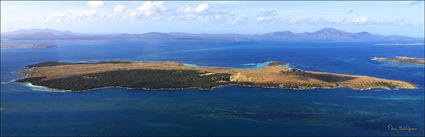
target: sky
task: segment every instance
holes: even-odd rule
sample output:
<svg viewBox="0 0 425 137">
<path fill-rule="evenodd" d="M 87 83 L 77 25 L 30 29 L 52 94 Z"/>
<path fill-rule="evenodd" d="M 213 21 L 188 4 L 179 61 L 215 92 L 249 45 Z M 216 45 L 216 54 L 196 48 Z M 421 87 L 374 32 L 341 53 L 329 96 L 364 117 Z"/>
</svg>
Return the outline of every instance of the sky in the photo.
<svg viewBox="0 0 425 137">
<path fill-rule="evenodd" d="M 424 1 L 338 1 L 262 1 L 142 1 L 38 1 L 34 2 L 28 1 L 1 1 L 1 32 L 13 31 L 22 29 L 41 28 L 48 28 L 58 30 L 67 30 L 77 33 L 135 33 L 158 32 L 215 33 L 260 34 L 288 30 L 294 32 L 311 32 L 328 27 L 350 32 L 357 32 L 366 31 L 376 34 L 424 37 Z"/>
</svg>

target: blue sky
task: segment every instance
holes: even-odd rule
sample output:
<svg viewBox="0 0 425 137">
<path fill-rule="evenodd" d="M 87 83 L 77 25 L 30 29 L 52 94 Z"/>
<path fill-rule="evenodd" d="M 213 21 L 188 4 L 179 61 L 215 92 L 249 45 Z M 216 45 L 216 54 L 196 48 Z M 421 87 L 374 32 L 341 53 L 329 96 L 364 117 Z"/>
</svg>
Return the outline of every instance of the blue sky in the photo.
<svg viewBox="0 0 425 137">
<path fill-rule="evenodd" d="M 304 1 L 300 2 L 290 1 L 271 1 L 259 2 L 235 1 L 231 2 L 227 1 L 130 1 L 76 1 L 62 2 L 58 1 L 44 2 L 32 2 L 24 1 L 20 2 L 6 1 L 1 1 L 1 32 L 33 28 L 49 28 L 59 30 L 68 30 L 79 33 L 134 33 L 159 32 L 217 33 L 255 34 L 286 30 L 297 32 L 310 32 L 326 27 L 330 27 L 351 32 L 367 31 L 373 33 L 390 35 L 391 34 L 420 37 L 424 37 L 424 2 L 396 1 L 363 1 L 359 2 L 347 1 L 336 2 L 318 1 Z"/>
</svg>

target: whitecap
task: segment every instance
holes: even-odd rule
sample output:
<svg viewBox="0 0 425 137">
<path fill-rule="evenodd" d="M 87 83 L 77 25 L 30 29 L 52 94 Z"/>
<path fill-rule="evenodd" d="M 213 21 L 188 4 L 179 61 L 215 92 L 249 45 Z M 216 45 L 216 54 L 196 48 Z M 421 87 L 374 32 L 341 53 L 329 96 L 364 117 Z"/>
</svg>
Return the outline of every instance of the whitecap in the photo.
<svg viewBox="0 0 425 137">
<path fill-rule="evenodd" d="M 25 86 L 30 88 L 31 90 L 35 91 L 39 91 L 54 92 L 66 92 L 66 90 L 62 90 L 54 89 L 42 86 L 34 85 L 28 82 L 25 82 L 24 84 Z"/>
<path fill-rule="evenodd" d="M 246 64 L 242 64 L 240 65 L 247 66 L 254 66 L 258 64 L 256 63 L 248 63 Z"/>
<path fill-rule="evenodd" d="M 7 81 L 1 82 L 2 85 L 12 83 L 16 80 L 9 80 L 11 81 Z"/>
<path fill-rule="evenodd" d="M 182 65 L 193 67 L 201 67 L 195 64 L 182 63 L 184 64 Z"/>
</svg>

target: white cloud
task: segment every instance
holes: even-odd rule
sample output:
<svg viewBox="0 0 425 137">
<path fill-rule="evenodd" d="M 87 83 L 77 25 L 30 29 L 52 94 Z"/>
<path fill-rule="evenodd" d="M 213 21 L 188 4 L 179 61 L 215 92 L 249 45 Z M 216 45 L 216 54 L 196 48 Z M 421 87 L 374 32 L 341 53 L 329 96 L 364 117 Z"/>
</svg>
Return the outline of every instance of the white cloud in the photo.
<svg viewBox="0 0 425 137">
<path fill-rule="evenodd" d="M 355 18 L 352 22 L 355 24 L 365 24 L 370 20 L 369 17 L 365 16 L 360 16 L 362 17 Z"/>
<path fill-rule="evenodd" d="M 103 5 L 103 1 L 95 0 L 91 0 L 87 2 L 88 6 L 89 6 L 93 8 L 97 8 Z"/>
<path fill-rule="evenodd" d="M 402 24 L 405 20 L 404 18 L 399 18 L 395 19 L 391 18 L 390 19 L 377 21 L 373 22 L 376 24 L 385 24 L 394 25 L 398 25 Z"/>
<path fill-rule="evenodd" d="M 280 25 L 284 24 L 297 25 L 371 25 L 398 25 L 404 23 L 404 19 L 387 19 L 375 20 L 368 16 L 352 17 L 343 17 L 345 16 L 331 18 L 327 17 L 285 17 L 278 13 L 285 13 L 282 11 L 271 9 L 260 11 L 253 14 L 235 14 L 239 11 L 214 9 L 207 3 L 203 3 L 195 5 L 188 5 L 177 8 L 169 9 L 166 6 L 164 2 L 158 1 L 147 1 L 134 8 L 130 8 L 123 5 L 115 5 L 112 10 L 105 10 L 93 8 L 89 8 L 88 10 L 75 10 L 67 12 L 63 11 L 54 13 L 46 13 L 41 17 L 37 17 L 32 18 L 33 22 L 44 20 L 48 22 L 77 21 L 92 19 L 95 20 L 110 20 L 119 21 L 131 18 L 136 19 L 156 21 L 196 21 L 200 20 L 205 21 L 211 21 L 236 25 L 245 24 L 247 23 L 252 24 L 256 23 L 261 24 L 267 24 Z M 90 7 L 100 7 L 104 2 L 98 1 L 102 4 L 94 4 Z M 354 11 L 350 10 L 344 13 L 350 13 Z"/>
<path fill-rule="evenodd" d="M 276 10 L 268 10 L 266 11 L 259 12 L 255 18 L 255 21 L 260 22 L 266 23 L 270 23 L 278 21 L 281 18 L 276 15 L 278 15 L 278 11 Z"/>
<path fill-rule="evenodd" d="M 330 24 L 341 25 L 342 25 L 346 23 L 347 21 L 347 19 L 335 19 L 328 21 L 332 23 Z"/>
<path fill-rule="evenodd" d="M 204 4 L 200 4 L 195 7 L 189 6 L 184 6 L 180 8 L 179 7 L 176 11 L 179 13 L 192 14 L 198 13 L 201 13 L 207 10 L 209 7 L 207 3 L 202 3 Z"/>
<path fill-rule="evenodd" d="M 255 16 L 250 16 L 234 18 L 229 18 L 233 20 L 227 21 L 234 25 L 239 25 L 249 23 L 275 24 L 280 24 L 301 25 L 401 25 L 403 24 L 405 20 L 403 18 L 375 20 L 367 16 L 362 16 L 354 18 L 335 18 L 313 17 L 296 17 L 286 18 L 283 16 L 278 16 L 276 11 L 268 11 L 264 12 L 260 12 Z"/>
<path fill-rule="evenodd" d="M 195 6 L 184 6 L 176 9 L 168 10 L 164 3 L 165 2 L 161 2 L 155 1 L 156 2 L 148 1 L 142 4 L 135 9 L 128 12 L 130 17 L 134 18 L 143 19 L 155 20 L 172 21 L 191 21 L 201 19 L 214 19 L 218 20 L 218 19 L 222 20 L 224 16 L 223 12 L 211 11 L 209 10 L 209 6 L 207 3 L 203 3 Z"/>
<path fill-rule="evenodd" d="M 90 10 L 86 10 L 77 12 L 75 15 L 76 16 L 78 20 L 82 20 L 86 19 L 90 17 L 95 17 L 97 13 L 97 10 L 96 9 L 92 9 Z"/>
<path fill-rule="evenodd" d="M 187 21 L 189 21 L 197 19 L 199 17 L 192 15 L 186 15 L 188 16 L 183 16 L 185 17 L 181 18 Z"/>
<path fill-rule="evenodd" d="M 208 3 L 202 3 L 195 6 L 183 6 L 179 8 L 175 9 L 168 9 L 163 2 L 154 1 L 156 2 L 147 1 L 142 4 L 134 9 L 129 9 L 126 13 L 129 17 L 137 19 L 155 20 L 170 21 L 182 21 L 205 20 L 226 21 L 229 17 L 234 16 L 227 11 L 221 10 L 214 10 L 210 9 Z"/>
<path fill-rule="evenodd" d="M 164 3 L 165 2 L 160 1 L 151 2 L 153 1 L 147 1 L 145 2 L 140 6 L 136 8 L 138 9 L 136 10 L 143 12 L 159 11 L 164 11 L 166 9 Z"/>
<path fill-rule="evenodd" d="M 178 13 L 192 13 L 196 10 L 192 7 L 190 6 L 185 6 L 183 7 L 182 7 L 178 9 L 177 10 Z"/>
<path fill-rule="evenodd" d="M 277 22 L 282 19 L 280 17 L 266 16 L 257 16 L 256 18 L 255 16 L 255 21 L 265 23 L 270 23 Z"/>
<path fill-rule="evenodd" d="M 367 16 L 362 16 L 352 19 L 341 18 L 339 19 L 329 19 L 317 17 L 309 18 L 304 18 L 296 20 L 292 20 L 292 22 L 288 22 L 288 23 L 295 24 L 317 24 L 336 25 L 391 25 L 402 24 L 404 21 L 405 20 L 401 18 L 395 19 L 389 19 L 379 20 L 375 20 Z"/>
<path fill-rule="evenodd" d="M 140 12 L 132 11 L 130 13 L 130 17 L 136 17 L 140 15 L 141 13 Z"/>
<path fill-rule="evenodd" d="M 123 5 L 116 5 L 113 10 L 116 12 L 122 12 L 127 8 Z"/>
<path fill-rule="evenodd" d="M 265 17 L 259 16 L 261 17 L 257 17 L 256 20 L 257 21 L 262 21 L 266 20 L 266 17 Z"/>
<path fill-rule="evenodd" d="M 147 19 L 158 20 L 162 17 L 159 17 L 166 11 L 166 7 L 164 4 L 164 2 L 158 1 L 153 2 L 151 1 L 147 1 L 145 2 L 134 10 L 130 12 L 130 17 L 138 18 L 142 18 L 140 17 Z"/>
<path fill-rule="evenodd" d="M 204 3 L 199 5 L 195 8 L 195 12 L 202 12 L 208 9 L 208 4 L 206 3 Z"/>
<path fill-rule="evenodd" d="M 277 16 L 278 15 L 278 11 L 276 10 L 266 10 L 268 11 L 265 11 L 258 13 L 257 17 L 258 16 Z"/>
<path fill-rule="evenodd" d="M 215 17 L 213 18 L 219 19 L 223 16 L 221 14 L 217 14 L 213 16 Z"/>
</svg>

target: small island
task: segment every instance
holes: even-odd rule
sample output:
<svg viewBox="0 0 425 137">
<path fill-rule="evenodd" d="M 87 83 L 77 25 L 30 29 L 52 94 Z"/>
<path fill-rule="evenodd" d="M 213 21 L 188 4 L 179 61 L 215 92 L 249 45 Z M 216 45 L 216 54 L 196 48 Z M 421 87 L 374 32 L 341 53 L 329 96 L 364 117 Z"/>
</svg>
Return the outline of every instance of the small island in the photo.
<svg viewBox="0 0 425 137">
<path fill-rule="evenodd" d="M 376 45 L 391 46 L 425 46 L 425 43 L 421 42 L 423 43 L 391 43 L 377 44 Z"/>
<path fill-rule="evenodd" d="M 54 48 L 57 46 L 53 45 L 0 45 L 0 48 L 3 49 L 9 49 L 24 48 Z"/>
<path fill-rule="evenodd" d="M 415 64 L 424 64 L 425 66 L 425 58 L 415 58 L 407 57 L 397 56 L 394 58 L 387 58 L 375 57 L 370 60 L 379 61 L 395 62 L 398 63 Z"/>
<path fill-rule="evenodd" d="M 105 61 L 107 62 L 83 63 L 57 62 L 45 62 L 27 66 L 29 68 L 18 72 L 28 75 L 26 77 L 16 80 L 16 82 L 27 82 L 37 86 L 43 86 L 48 88 L 71 91 L 83 91 L 91 89 L 106 87 L 140 88 L 145 89 L 175 89 L 190 88 L 209 89 L 220 86 L 231 85 L 255 87 L 291 89 L 301 90 L 305 89 L 345 87 L 362 90 L 366 89 L 379 88 L 387 89 L 404 88 L 411 89 L 416 87 L 413 84 L 401 81 L 376 78 L 373 77 L 310 71 L 284 67 L 287 63 L 275 62 L 271 62 L 265 68 L 251 69 L 212 67 L 202 67 L 188 66 L 178 62 L 167 61 L 165 62 L 144 62 L 122 61 Z"/>
</svg>

